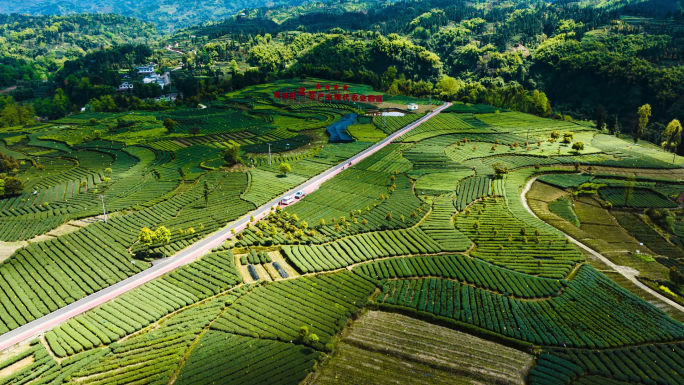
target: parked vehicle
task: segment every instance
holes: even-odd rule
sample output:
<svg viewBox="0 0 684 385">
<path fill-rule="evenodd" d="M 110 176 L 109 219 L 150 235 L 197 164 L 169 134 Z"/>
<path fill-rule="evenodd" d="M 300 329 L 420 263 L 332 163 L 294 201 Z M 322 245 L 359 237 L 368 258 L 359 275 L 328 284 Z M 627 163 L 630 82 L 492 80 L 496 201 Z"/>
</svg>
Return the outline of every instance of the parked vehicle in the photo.
<svg viewBox="0 0 684 385">
<path fill-rule="evenodd" d="M 288 205 L 294 202 L 295 200 L 295 198 L 291 196 L 286 196 L 281 200 L 281 204 L 284 205 Z"/>
<path fill-rule="evenodd" d="M 303 198 L 306 194 L 306 192 L 302 190 L 298 191 L 297 191 L 294 198 L 296 199 L 300 199 Z"/>
</svg>

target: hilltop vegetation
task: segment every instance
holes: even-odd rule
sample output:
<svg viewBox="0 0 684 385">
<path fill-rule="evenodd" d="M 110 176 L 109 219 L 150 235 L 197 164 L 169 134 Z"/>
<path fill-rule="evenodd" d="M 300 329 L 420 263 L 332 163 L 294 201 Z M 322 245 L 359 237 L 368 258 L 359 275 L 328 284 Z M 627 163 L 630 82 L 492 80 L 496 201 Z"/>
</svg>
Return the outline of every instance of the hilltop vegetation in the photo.
<svg viewBox="0 0 684 385">
<path fill-rule="evenodd" d="M 120 45 L 136 43 L 153 44 L 158 36 L 154 26 L 136 19 L 112 14 L 86 14 L 63 16 L 32 16 L 13 14 L 0 14 L 0 71 L 0 88 L 19 86 L 12 94 L 16 100 L 32 99 L 35 90 L 66 62 L 78 60 L 91 52 L 107 50 Z"/>
<path fill-rule="evenodd" d="M 602 106 L 607 116 L 616 115 L 625 132 L 637 126 L 636 108 L 647 103 L 651 104 L 656 122 L 664 124 L 675 118 L 681 119 L 681 93 L 677 86 L 683 79 L 680 53 L 682 45 L 680 14 L 672 15 L 673 19 L 658 19 L 642 9 L 620 3 L 591 6 L 580 3 L 570 5 L 550 3 L 508 2 L 491 5 L 435 1 L 389 4 L 346 3 L 327 7 L 295 7 L 284 10 L 261 8 L 237 18 L 180 31 L 168 40 L 184 52 L 195 50 L 197 54 L 189 54 L 196 63 L 205 65 L 233 59 L 259 68 L 262 78 L 289 77 L 304 74 L 344 81 L 362 82 L 383 90 L 417 96 L 433 95 L 448 99 L 491 104 L 546 116 L 557 113 L 579 119 L 596 119 Z M 664 127 L 652 124 L 645 133 L 656 142 Z M 545 100 L 533 97 L 533 90 L 545 93 Z M 446 75 L 457 80 L 439 83 Z M 386 72 L 389 66 L 396 68 L 396 72 Z"/>
<path fill-rule="evenodd" d="M 66 15 L 86 13 L 113 13 L 127 17 L 131 17 L 155 24 L 158 30 L 169 33 L 177 29 L 232 16 L 238 11 L 244 8 L 267 5 L 271 6 L 283 4 L 288 5 L 300 1 L 256 1 L 232 0 L 228 2 L 216 0 L 204 1 L 199 2 L 186 0 L 137 1 L 127 0 L 122 1 L 104 0 L 97 0 L 85 2 L 73 0 L 64 1 L 60 0 L 28 0 L 26 1 L 0 4 L 0 13 L 25 13 L 35 15 Z"/>
</svg>

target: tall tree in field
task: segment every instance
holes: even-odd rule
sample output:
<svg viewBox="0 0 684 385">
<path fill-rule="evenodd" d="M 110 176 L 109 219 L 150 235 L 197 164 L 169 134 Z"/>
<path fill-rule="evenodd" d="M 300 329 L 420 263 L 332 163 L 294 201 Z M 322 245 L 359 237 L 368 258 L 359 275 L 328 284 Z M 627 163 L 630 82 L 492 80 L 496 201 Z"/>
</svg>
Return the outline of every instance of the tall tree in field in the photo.
<svg viewBox="0 0 684 385">
<path fill-rule="evenodd" d="M 169 230 L 164 226 L 160 226 L 154 233 L 154 237 L 153 238 L 155 243 L 158 243 L 165 244 L 169 242 L 171 238 L 171 231 Z"/>
<path fill-rule="evenodd" d="M 140 233 L 138 236 L 138 240 L 143 244 L 148 246 L 154 243 L 154 232 L 150 229 L 146 227 L 142 228 Z"/>
<path fill-rule="evenodd" d="M 11 195 L 17 194 L 21 192 L 24 188 L 24 184 L 19 178 L 11 177 L 5 177 L 3 181 L 4 181 L 4 194 Z"/>
<path fill-rule="evenodd" d="M 287 163 L 281 163 L 279 167 L 279 170 L 282 174 L 287 175 L 287 173 L 292 171 L 292 170 L 291 166 Z"/>
<path fill-rule="evenodd" d="M 600 131 L 603 130 L 605 124 L 606 116 L 606 112 L 603 106 L 600 106 L 597 111 L 597 114 L 596 129 Z"/>
<path fill-rule="evenodd" d="M 224 151 L 224 160 L 227 166 L 232 166 L 241 162 L 242 160 L 240 154 L 241 148 L 240 150 L 240 145 L 236 143 L 236 144 L 226 147 Z"/>
<path fill-rule="evenodd" d="M 618 120 L 617 115 L 611 115 L 611 116 L 606 125 L 606 127 L 610 135 L 611 135 L 615 134 L 617 126 L 618 126 Z"/>
<path fill-rule="evenodd" d="M 651 115 L 651 108 L 649 104 L 646 104 L 638 108 L 637 114 L 639 115 L 639 122 L 633 133 L 634 142 L 637 143 L 642 136 L 648 123 L 649 119 Z"/>
<path fill-rule="evenodd" d="M 175 126 L 175 122 L 171 119 L 170 118 L 166 118 L 163 122 L 163 125 L 169 134 L 173 132 Z"/>
<path fill-rule="evenodd" d="M 204 182 L 204 187 L 203 194 L 205 202 L 205 207 L 208 207 L 208 200 L 210 193 L 210 189 L 207 181 Z"/>
<path fill-rule="evenodd" d="M 236 63 L 235 59 L 232 59 L 229 66 L 230 70 L 234 76 L 238 71 L 239 69 L 237 62 Z"/>
<path fill-rule="evenodd" d="M 663 137 L 665 140 L 661 144 L 664 149 L 670 151 L 674 152 L 673 159 L 673 165 L 675 160 L 677 149 L 681 141 L 682 126 L 678 119 L 673 119 L 668 125 L 663 133 Z"/>
</svg>

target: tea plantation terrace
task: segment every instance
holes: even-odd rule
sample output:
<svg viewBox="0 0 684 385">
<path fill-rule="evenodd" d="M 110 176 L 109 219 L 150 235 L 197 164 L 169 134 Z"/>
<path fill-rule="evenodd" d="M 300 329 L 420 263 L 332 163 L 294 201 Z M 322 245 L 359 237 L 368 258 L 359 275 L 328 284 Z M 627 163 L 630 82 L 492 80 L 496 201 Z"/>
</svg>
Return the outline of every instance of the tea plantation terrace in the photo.
<svg viewBox="0 0 684 385">
<path fill-rule="evenodd" d="M 329 169 L 323 173 L 296 187 L 279 198 L 270 201 L 251 213 L 231 223 L 229 227 L 224 228 L 193 244 L 172 257 L 164 260 L 141 272 L 104 289 L 96 292 L 46 315 L 8 332 L 0 336 L 0 351 L 17 343 L 53 327 L 75 316 L 121 295 L 141 285 L 165 274 L 199 257 L 219 245 L 232 236 L 231 230 L 238 232 L 245 228 L 250 221 L 250 215 L 257 219 L 264 217 L 271 211 L 271 207 L 278 205 L 283 196 L 292 195 L 297 191 L 303 190 L 310 194 L 322 183 L 340 173 L 350 162 L 354 164 L 382 149 L 397 138 L 437 115 L 442 109 L 446 108 L 451 104 L 447 103 L 438 108 L 433 112 L 416 121 L 342 163 Z"/>
</svg>

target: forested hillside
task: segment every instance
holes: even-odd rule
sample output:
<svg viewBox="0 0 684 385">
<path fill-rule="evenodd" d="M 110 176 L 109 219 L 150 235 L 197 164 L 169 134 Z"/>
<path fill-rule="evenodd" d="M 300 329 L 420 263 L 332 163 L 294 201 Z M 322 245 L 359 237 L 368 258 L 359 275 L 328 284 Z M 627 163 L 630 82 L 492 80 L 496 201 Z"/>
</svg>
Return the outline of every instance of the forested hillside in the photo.
<svg viewBox="0 0 684 385">
<path fill-rule="evenodd" d="M 67 61 L 72 61 L 85 56 L 88 52 L 103 51 L 122 44 L 137 43 L 153 44 L 158 36 L 155 26 L 133 18 L 110 14 L 84 14 L 64 16 L 32 16 L 13 14 L 0 14 L 0 88 L 19 85 L 19 90 L 14 92 L 16 99 L 31 99 L 37 81 L 47 80 L 50 73 L 57 71 Z"/>
<path fill-rule="evenodd" d="M 109 0 L 92 0 L 88 1 L 70 0 L 38 0 L 16 1 L 0 1 L 0 13 L 25 13 L 35 15 L 63 15 L 85 13 L 113 13 L 154 23 L 160 31 L 171 32 L 176 29 L 202 23 L 207 21 L 218 20 L 232 16 L 241 9 L 251 7 L 297 4 L 302 2 L 298 0 L 269 1 L 259 0 L 255 1 L 237 0 L 126 0 L 121 1 Z"/>
<path fill-rule="evenodd" d="M 595 5 L 517 1 L 475 4 L 458 1 L 433 0 L 429 1 L 346 5 L 331 9 L 302 6 L 286 9 L 258 9 L 247 13 L 246 18 L 231 19 L 178 32 L 170 41 L 188 49 L 197 49 L 196 59 L 199 63 L 241 57 L 251 66 L 257 66 L 265 77 L 288 77 L 304 74 L 344 81 L 363 82 L 385 90 L 417 96 L 438 95 L 442 98 L 486 103 L 543 115 L 558 113 L 578 119 L 596 119 L 599 112 L 616 115 L 626 133 L 637 125 L 636 109 L 647 102 L 652 108 L 655 122 L 665 123 L 674 118 L 681 118 L 683 73 L 681 65 L 681 50 L 684 43 L 680 9 L 673 4 L 661 8 L 662 2 L 601 2 Z M 663 126 L 649 126 L 641 133 L 655 141 Z M 534 89 L 543 92 L 549 104 L 533 95 Z M 457 80 L 445 82 L 444 74 Z"/>
<path fill-rule="evenodd" d="M 7 87 L 18 81 L 40 79 L 52 72 L 48 96 L 58 87 L 72 94 L 68 109 L 85 107 L 91 99 L 110 94 L 115 100 L 108 104 L 114 109 L 138 108 L 145 104 L 115 93 L 124 73 L 151 59 L 162 68 L 174 69 L 173 90 L 182 92 L 184 102 L 193 105 L 210 101 L 223 92 L 279 79 L 312 76 L 338 81 L 362 83 L 387 93 L 486 104 L 558 119 L 597 120 L 612 133 L 632 134 L 659 143 L 668 121 L 683 118 L 684 73 L 681 61 L 684 36 L 682 8 L 668 0 L 550 3 L 523 0 L 479 3 L 439 0 L 386 3 L 335 1 L 298 5 L 270 4 L 223 13 L 222 9 L 206 3 L 192 9 L 196 13 L 212 7 L 212 18 L 222 20 L 189 27 L 158 39 L 152 25 L 114 15 L 85 15 L 57 17 L 6 16 L 2 44 L 8 48 L 0 84 Z M 651 117 L 641 125 L 636 110 L 648 103 Z M 136 87 L 135 96 L 142 99 L 160 94 Z M 15 99 L 31 99 L 31 92 L 14 91 Z M 181 16 L 162 7 L 158 9 L 170 20 Z M 150 12 L 140 18 L 151 21 Z M 78 79 L 70 82 L 64 82 L 71 75 Z M 122 43 L 136 43 L 125 49 Z M 134 48 L 140 42 L 148 48 Z M 26 7 L 39 3 L 28 1 Z M 93 91 L 94 86 L 107 86 Z"/>
</svg>

